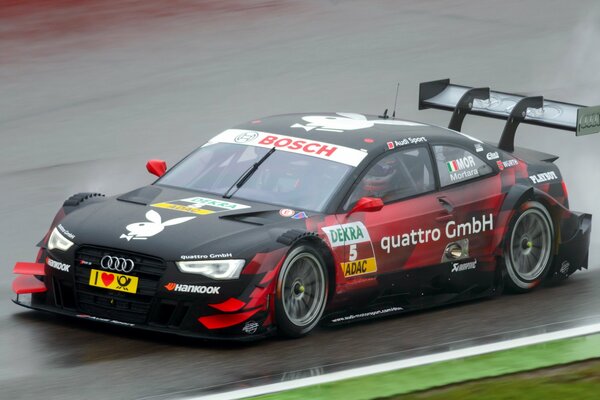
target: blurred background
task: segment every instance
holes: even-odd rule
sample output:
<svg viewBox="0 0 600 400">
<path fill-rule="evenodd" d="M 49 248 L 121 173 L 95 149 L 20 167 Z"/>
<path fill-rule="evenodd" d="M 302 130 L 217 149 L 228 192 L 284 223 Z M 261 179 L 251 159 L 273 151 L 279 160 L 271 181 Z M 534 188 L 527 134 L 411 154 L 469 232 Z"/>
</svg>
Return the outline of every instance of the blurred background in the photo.
<svg viewBox="0 0 600 400">
<path fill-rule="evenodd" d="M 451 115 L 445 111 L 417 111 L 418 82 L 447 78 L 458 84 L 480 86 L 587 105 L 600 105 L 599 76 L 600 3 L 595 1 L 523 0 L 488 1 L 474 0 L 355 1 L 351 0 L 238 0 L 202 1 L 0 0 L 0 220 L 4 231 L 0 243 L 0 398 L 80 398 L 82 386 L 95 398 L 148 398 L 198 392 L 223 385 L 240 388 L 249 379 L 281 380 L 407 354 L 511 332 L 533 329 L 543 331 L 553 324 L 567 322 L 575 324 L 598 318 L 600 234 L 592 234 L 591 270 L 577 273 L 567 283 L 537 291 L 527 299 L 511 296 L 335 329 L 323 328 L 301 341 L 271 340 L 248 346 L 199 342 L 96 325 L 29 312 L 10 303 L 13 262 L 34 260 L 35 248 L 64 199 L 77 192 L 92 191 L 111 195 L 153 182 L 144 165 L 148 158 L 164 158 L 171 165 L 215 134 L 235 124 L 268 115 L 291 112 L 328 111 L 379 113 L 393 106 L 397 82 L 399 89 L 397 116 L 446 126 Z M 599 166 L 600 135 L 576 138 L 573 133 L 522 125 L 516 144 L 561 156 L 557 162 L 568 185 L 572 209 L 600 215 L 600 185 Z M 497 141 L 504 122 L 468 116 L 463 130 L 488 141 Z M 598 217 L 592 231 L 600 232 Z"/>
</svg>

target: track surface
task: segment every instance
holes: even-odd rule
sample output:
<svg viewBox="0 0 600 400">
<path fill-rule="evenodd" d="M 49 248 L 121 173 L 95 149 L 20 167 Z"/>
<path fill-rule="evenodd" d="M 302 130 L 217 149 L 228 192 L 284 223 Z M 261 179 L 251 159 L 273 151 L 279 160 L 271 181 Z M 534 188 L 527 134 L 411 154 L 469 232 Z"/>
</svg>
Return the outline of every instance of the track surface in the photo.
<svg viewBox="0 0 600 400">
<path fill-rule="evenodd" d="M 235 123 L 265 115 L 297 111 L 327 110 L 378 113 L 392 106 L 396 82 L 400 82 L 399 116 L 446 125 L 449 113 L 416 110 L 418 82 L 448 77 L 459 83 L 543 95 L 549 98 L 591 105 L 600 103 L 597 42 L 600 37 L 600 9 L 595 1 L 572 3 L 560 1 L 456 1 L 451 8 L 443 1 L 265 1 L 179 2 L 88 1 L 23 2 L 0 0 L 0 170 L 2 238 L 0 248 L 0 398 L 148 398 L 195 393 L 220 385 L 239 389 L 255 378 L 287 379 L 351 365 L 370 364 L 380 357 L 391 358 L 493 340 L 492 334 L 521 335 L 528 327 L 540 331 L 556 329 L 561 321 L 570 326 L 600 320 L 599 234 L 594 235 L 590 270 L 575 274 L 569 281 L 523 296 L 509 296 L 339 328 L 321 328 L 303 340 L 287 341 L 276 339 L 245 345 L 191 341 L 51 316 L 18 308 L 9 301 L 12 264 L 19 260 L 32 260 L 38 242 L 64 198 L 76 192 L 92 190 L 113 194 L 152 182 L 144 167 L 146 158 L 163 158 L 172 163 L 211 136 Z M 517 143 L 562 156 L 558 162 L 569 185 L 572 208 L 600 215 L 600 178 L 596 174 L 600 136 L 577 138 L 568 133 L 522 126 Z M 487 140 L 497 140 L 503 124 L 472 117 L 466 119 L 465 130 Z M 600 232 L 597 219 L 593 230 Z"/>
</svg>

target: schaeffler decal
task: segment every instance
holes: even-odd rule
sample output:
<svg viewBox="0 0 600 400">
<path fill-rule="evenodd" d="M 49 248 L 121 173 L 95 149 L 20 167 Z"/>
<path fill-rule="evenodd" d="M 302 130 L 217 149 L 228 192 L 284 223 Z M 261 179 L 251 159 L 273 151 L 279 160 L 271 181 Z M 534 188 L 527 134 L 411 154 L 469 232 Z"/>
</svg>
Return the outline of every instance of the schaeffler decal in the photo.
<svg viewBox="0 0 600 400">
<path fill-rule="evenodd" d="M 329 226 L 321 228 L 326 234 L 330 242 L 332 247 L 372 241 L 371 240 L 369 234 L 365 226 L 362 222 L 354 222 L 346 224 Z"/>
<path fill-rule="evenodd" d="M 249 206 L 232 202 L 201 197 L 193 197 L 184 199 L 174 200 L 166 202 L 157 203 L 150 205 L 153 207 L 168 209 L 200 215 L 212 214 L 218 212 L 238 210 L 250 208 Z"/>
<path fill-rule="evenodd" d="M 483 146 L 481 144 L 477 143 L 474 145 L 476 152 L 480 152 L 484 151 Z"/>
<path fill-rule="evenodd" d="M 427 142 L 427 139 L 424 137 L 408 137 L 401 140 L 399 140 L 391 141 L 387 142 L 387 147 L 389 151 L 398 147 L 402 147 L 410 144 L 414 144 Z"/>
<path fill-rule="evenodd" d="M 473 270 L 476 269 L 477 264 L 477 260 L 473 260 L 475 261 L 465 262 L 456 262 L 452 263 L 452 267 L 451 271 L 452 273 L 461 272 L 469 270 Z"/>
<path fill-rule="evenodd" d="M 69 272 L 71 265 L 59 262 L 47 257 L 46 260 L 46 264 L 52 268 L 61 271 L 65 272 Z"/>
<path fill-rule="evenodd" d="M 255 321 L 247 321 L 243 327 L 242 330 L 243 332 L 248 334 L 251 335 L 255 333 L 259 327 L 259 324 Z"/>
<path fill-rule="evenodd" d="M 391 236 L 386 236 L 382 237 L 380 243 L 381 249 L 385 251 L 389 254 L 392 249 L 415 246 L 419 244 L 425 244 L 431 242 L 436 242 L 440 240 L 442 236 L 446 239 L 454 239 L 486 232 L 494 229 L 494 225 L 493 214 L 481 215 L 481 218 L 474 217 L 469 221 L 462 223 L 458 223 L 455 221 L 448 221 L 443 232 L 438 228 L 428 229 L 414 229 L 407 233 Z"/>
<path fill-rule="evenodd" d="M 145 214 L 147 221 L 134 223 L 127 225 L 126 228 L 129 232 L 120 236 L 121 239 L 126 239 L 127 241 L 134 240 L 145 240 L 156 235 L 164 230 L 168 226 L 177 225 L 188 221 L 197 217 L 182 217 L 169 220 L 162 222 L 162 217 L 155 210 L 150 210 Z"/>
<path fill-rule="evenodd" d="M 333 161 L 356 167 L 368 154 L 366 152 L 339 145 L 312 140 L 258 131 L 250 131 L 238 129 L 229 129 L 212 138 L 208 144 L 221 143 L 230 143 L 261 147 L 270 149 L 274 148 L 279 151 L 285 151 Z"/>
<path fill-rule="evenodd" d="M 70 239 L 74 239 L 75 237 L 75 235 L 70 232 L 61 224 L 60 223 L 57 227 L 61 233 L 65 236 Z"/>
<path fill-rule="evenodd" d="M 163 286 L 169 291 L 179 292 L 186 293 L 209 294 L 219 294 L 220 286 L 214 286 L 196 285 L 180 284 L 171 282 Z"/>
<path fill-rule="evenodd" d="M 368 120 L 365 115 L 353 113 L 343 113 L 339 112 L 335 115 L 305 116 L 301 118 L 306 124 L 298 123 L 291 125 L 291 128 L 301 128 L 308 132 L 313 130 L 333 132 L 340 132 L 370 128 L 378 124 L 385 125 L 412 126 L 423 126 L 423 124 L 409 121 L 397 120 L 388 120 L 384 119 L 378 120 Z"/>
<path fill-rule="evenodd" d="M 535 184 L 551 181 L 559 179 L 555 172 L 554 171 L 550 171 L 548 172 L 540 173 L 535 175 L 529 176 L 530 180 Z"/>
</svg>

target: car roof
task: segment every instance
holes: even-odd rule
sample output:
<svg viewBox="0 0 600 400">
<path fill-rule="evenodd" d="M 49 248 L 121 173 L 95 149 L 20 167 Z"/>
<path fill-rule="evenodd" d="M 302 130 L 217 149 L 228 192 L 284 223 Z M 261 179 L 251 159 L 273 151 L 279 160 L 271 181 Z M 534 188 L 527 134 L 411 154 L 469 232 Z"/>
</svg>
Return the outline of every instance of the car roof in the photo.
<svg viewBox="0 0 600 400">
<path fill-rule="evenodd" d="M 480 141 L 458 132 L 437 126 L 415 121 L 379 117 L 374 115 L 337 112 L 309 112 L 303 113 L 275 115 L 247 122 L 233 128 L 238 129 L 258 131 L 329 143 L 367 151 L 371 157 L 393 148 L 426 142 L 438 142 L 453 143 L 465 145 Z"/>
</svg>

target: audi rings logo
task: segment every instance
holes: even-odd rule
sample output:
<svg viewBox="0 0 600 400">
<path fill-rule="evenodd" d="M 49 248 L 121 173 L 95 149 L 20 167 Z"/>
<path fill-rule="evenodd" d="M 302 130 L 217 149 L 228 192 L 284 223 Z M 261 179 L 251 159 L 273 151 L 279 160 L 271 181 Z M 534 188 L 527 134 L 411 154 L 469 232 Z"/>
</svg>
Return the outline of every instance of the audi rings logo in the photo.
<svg viewBox="0 0 600 400">
<path fill-rule="evenodd" d="M 255 140 L 259 135 L 257 132 L 250 131 L 237 135 L 233 140 L 237 143 L 245 143 L 250 142 Z"/>
<path fill-rule="evenodd" d="M 100 264 L 103 269 L 127 273 L 131 272 L 134 268 L 135 264 L 133 260 L 114 256 L 105 255 L 101 260 Z"/>
</svg>

